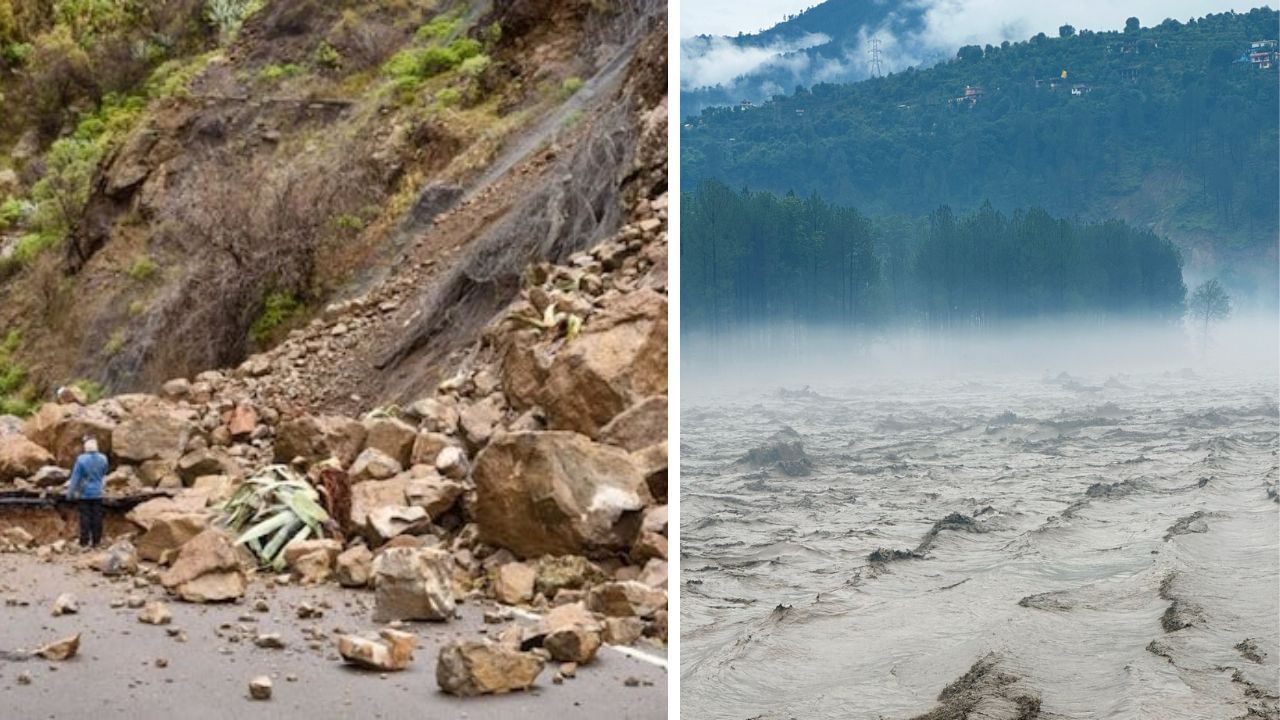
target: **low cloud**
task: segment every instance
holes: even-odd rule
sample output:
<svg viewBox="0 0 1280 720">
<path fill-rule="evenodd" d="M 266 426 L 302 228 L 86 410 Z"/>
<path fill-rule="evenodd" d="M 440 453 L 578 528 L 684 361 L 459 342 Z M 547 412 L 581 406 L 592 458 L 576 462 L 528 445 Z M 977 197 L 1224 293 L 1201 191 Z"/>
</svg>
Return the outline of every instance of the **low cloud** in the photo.
<svg viewBox="0 0 1280 720">
<path fill-rule="evenodd" d="M 781 42 L 761 47 L 738 46 L 725 37 L 701 37 L 684 39 L 681 44 L 681 87 L 692 88 L 731 84 L 737 78 L 768 68 L 784 68 L 800 79 L 809 69 L 809 58 L 801 50 L 829 42 L 831 38 L 820 34 L 811 34 L 792 42 Z"/>
</svg>

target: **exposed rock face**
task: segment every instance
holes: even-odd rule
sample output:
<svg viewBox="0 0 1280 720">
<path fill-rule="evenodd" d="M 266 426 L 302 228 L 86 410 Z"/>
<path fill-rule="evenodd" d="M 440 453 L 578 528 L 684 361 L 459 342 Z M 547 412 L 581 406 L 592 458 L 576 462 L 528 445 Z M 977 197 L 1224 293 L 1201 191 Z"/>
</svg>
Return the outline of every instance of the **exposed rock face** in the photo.
<svg viewBox="0 0 1280 720">
<path fill-rule="evenodd" d="M 43 467 L 54 461 L 54 456 L 44 448 L 21 435 L 0 435 L 0 482 L 9 482 L 16 478 L 25 478 L 33 475 Z"/>
<path fill-rule="evenodd" d="M 475 517 L 483 539 L 526 557 L 627 549 L 633 543 L 640 526 L 639 512 L 652 500 L 643 478 L 626 451 L 595 443 L 583 435 L 570 432 L 517 432 L 496 439 L 478 456 L 473 475 L 476 488 Z"/>
<path fill-rule="evenodd" d="M 214 602 L 232 600 L 243 596 L 246 586 L 246 579 L 236 552 L 229 539 L 223 532 L 211 528 L 204 531 L 182 546 L 172 567 L 161 575 L 160 580 L 166 589 L 188 602 Z"/>
<path fill-rule="evenodd" d="M 83 439 L 88 435 L 97 441 L 102 452 L 112 456 L 112 437 L 116 422 L 99 410 L 76 405 L 46 403 L 24 423 L 23 433 L 28 439 L 51 452 L 54 456 L 57 464 L 70 468 L 83 449 Z"/>
<path fill-rule="evenodd" d="M 531 687 L 546 663 L 536 654 L 485 642 L 470 641 L 452 643 L 443 647 L 439 654 L 436 672 L 437 682 L 442 690 L 455 695 L 466 696 L 503 693 Z"/>
<path fill-rule="evenodd" d="M 337 642 L 338 652 L 345 661 L 368 669 L 383 671 L 397 671 L 405 669 L 412 660 L 414 651 L 418 645 L 418 638 L 415 634 L 385 628 L 379 632 L 381 641 L 349 635 L 339 635 Z"/>
<path fill-rule="evenodd" d="M 302 457 L 309 463 L 315 463 L 330 457 L 334 458 L 344 467 L 349 466 L 364 447 L 367 433 L 365 427 L 358 421 L 338 416 L 316 416 L 306 415 L 278 425 L 274 448 L 276 462 L 290 462 L 296 457 Z"/>
<path fill-rule="evenodd" d="M 455 607 L 451 584 L 448 553 L 436 549 L 399 547 L 384 550 L 373 561 L 372 570 L 375 593 L 375 606 L 373 618 L 375 622 L 387 622 L 393 620 L 447 620 L 452 617 Z"/>
<path fill-rule="evenodd" d="M 667 389 L 667 302 L 665 297 L 655 291 L 641 291 L 627 295 L 587 324 L 582 335 L 558 354 L 552 364 L 540 398 L 551 428 L 576 431 L 594 438 L 598 436 L 602 428 L 636 401 L 651 395 L 665 394 Z"/>
</svg>

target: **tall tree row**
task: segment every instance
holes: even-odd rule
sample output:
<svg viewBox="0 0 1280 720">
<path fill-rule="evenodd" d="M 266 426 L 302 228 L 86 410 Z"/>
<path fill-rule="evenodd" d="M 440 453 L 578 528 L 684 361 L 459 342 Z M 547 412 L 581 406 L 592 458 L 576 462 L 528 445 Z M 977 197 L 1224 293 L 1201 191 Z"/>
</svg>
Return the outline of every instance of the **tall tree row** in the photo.
<svg viewBox="0 0 1280 720">
<path fill-rule="evenodd" d="M 979 328 L 1008 321 L 1067 316 L 1098 319 L 1124 315 L 1172 321 L 1182 316 L 1185 295 L 1180 254 L 1168 241 L 1120 221 L 1088 222 L 1058 218 L 1039 208 L 1005 214 L 986 203 L 973 213 L 958 215 L 945 205 L 920 221 L 899 217 L 873 221 L 853 209 L 830 205 L 819 198 L 735 190 L 710 180 L 682 198 L 682 303 L 685 324 L 690 328 L 719 330 L 780 322 L 846 327 L 893 322 L 928 328 Z"/>
</svg>

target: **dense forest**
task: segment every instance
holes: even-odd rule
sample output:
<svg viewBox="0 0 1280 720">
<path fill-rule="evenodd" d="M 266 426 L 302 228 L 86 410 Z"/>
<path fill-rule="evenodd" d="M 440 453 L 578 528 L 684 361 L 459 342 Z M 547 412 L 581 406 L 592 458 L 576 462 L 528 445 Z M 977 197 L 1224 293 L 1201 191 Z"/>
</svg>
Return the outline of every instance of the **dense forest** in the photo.
<svg viewBox="0 0 1280 720">
<path fill-rule="evenodd" d="M 819 198 L 735 190 L 710 180 L 682 198 L 682 320 L 687 328 L 720 330 L 769 322 L 793 322 L 847 327 L 896 322 L 927 328 L 975 328 L 1016 320 L 1066 316 L 1100 318 L 1123 315 L 1174 321 L 1182 315 L 1185 290 L 1179 253 L 1168 241 L 1118 220 L 1086 222 L 1057 218 L 1039 208 L 1005 214 L 986 203 L 970 214 L 957 214 L 944 205 L 920 221 L 893 217 L 874 221 L 853 209 L 831 205 Z"/>
<path fill-rule="evenodd" d="M 1094 219 L 1117 217 L 1154 230 L 1205 256 L 1211 270 L 1233 252 L 1238 266 L 1274 260 L 1280 175 L 1277 169 L 1277 68 L 1250 61 L 1251 42 L 1275 39 L 1280 15 L 1267 8 L 1242 14 L 1223 13 L 1184 23 L 1169 19 L 1149 29 L 1132 20 L 1123 32 L 1088 32 L 1063 25 L 1057 38 L 1040 35 L 1022 43 L 963 47 L 953 61 L 847 85 L 820 84 L 754 107 L 711 108 L 683 123 L 683 178 L 686 191 L 708 178 L 778 192 L 814 193 L 870 214 L 923 216 L 943 204 L 972 211 L 988 200 L 1003 212 L 1035 205 L 1056 214 Z"/>
</svg>

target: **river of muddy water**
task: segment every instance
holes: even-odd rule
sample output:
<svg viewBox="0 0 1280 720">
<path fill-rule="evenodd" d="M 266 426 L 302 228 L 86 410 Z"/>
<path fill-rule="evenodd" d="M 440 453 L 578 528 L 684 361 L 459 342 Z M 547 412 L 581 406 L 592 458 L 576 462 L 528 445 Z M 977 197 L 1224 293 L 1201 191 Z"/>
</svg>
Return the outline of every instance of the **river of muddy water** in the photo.
<svg viewBox="0 0 1280 720">
<path fill-rule="evenodd" d="M 1276 376 L 1202 375 L 1185 371 L 1144 375 L 981 377 L 863 383 L 686 399 L 682 417 L 682 704 L 688 718 L 1280 718 L 1280 505 L 1276 502 L 1278 431 Z"/>
</svg>

